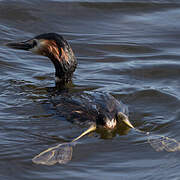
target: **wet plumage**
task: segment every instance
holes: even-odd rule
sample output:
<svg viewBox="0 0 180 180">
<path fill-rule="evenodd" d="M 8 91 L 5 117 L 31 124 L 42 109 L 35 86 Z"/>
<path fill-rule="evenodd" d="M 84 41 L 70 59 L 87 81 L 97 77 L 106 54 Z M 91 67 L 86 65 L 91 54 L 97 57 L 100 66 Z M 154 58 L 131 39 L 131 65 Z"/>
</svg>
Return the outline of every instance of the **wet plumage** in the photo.
<svg viewBox="0 0 180 180">
<path fill-rule="evenodd" d="M 115 127 L 117 123 L 118 119 L 118 113 L 121 112 L 126 113 L 127 111 L 126 106 L 119 102 L 112 96 L 110 94 L 93 92 L 69 93 L 70 92 L 64 93 L 62 90 L 61 93 L 52 100 L 53 103 L 56 107 L 60 114 L 72 122 L 79 124 L 87 123 L 92 122 L 96 122 L 97 125 L 101 125 L 107 128 L 111 129 Z M 73 73 L 75 70 L 77 65 L 77 61 L 70 45 L 61 35 L 54 33 L 49 33 L 45 34 L 41 34 L 29 40 L 23 42 L 13 43 L 9 43 L 6 45 L 12 48 L 27 50 L 39 55 L 42 55 L 47 57 L 51 60 L 54 65 L 55 69 L 55 73 L 56 87 L 60 90 L 66 88 L 67 84 L 71 81 Z"/>
<path fill-rule="evenodd" d="M 121 112 L 127 114 L 128 110 L 127 106 L 115 99 L 114 97 L 107 93 L 93 92 L 84 92 L 82 93 L 63 93 L 59 96 L 56 96 L 52 97 L 52 102 L 57 109 L 60 113 L 63 116 L 68 120 L 74 123 L 83 125 L 91 124 L 91 122 L 95 122 L 99 125 L 106 125 L 103 123 L 108 123 L 109 120 L 109 123 L 112 119 L 116 120 L 118 115 L 118 112 Z"/>
<path fill-rule="evenodd" d="M 61 36 L 57 34 L 53 33 L 48 33 L 37 36 L 27 41 L 16 43 L 8 43 L 7 45 L 12 48 L 19 49 L 27 50 L 40 55 L 47 56 L 53 63 L 55 68 L 55 72 L 56 88 L 61 90 L 58 96 L 53 94 L 51 101 L 57 109 L 61 116 L 63 116 L 68 120 L 74 123 L 79 124 L 89 124 L 89 128 L 79 136 L 73 140 L 69 143 L 64 143 L 48 149 L 42 152 L 38 155 L 33 158 L 33 163 L 39 164 L 52 165 L 56 163 L 66 163 L 71 160 L 72 154 L 72 149 L 73 143 L 88 133 L 96 130 L 98 126 L 102 126 L 103 128 L 107 128 L 111 130 L 117 127 L 117 123 L 121 121 L 129 127 L 137 131 L 146 135 L 148 139 L 148 141 L 155 150 L 160 151 L 164 150 L 169 151 L 176 151 L 180 150 L 180 143 L 174 139 L 162 136 L 152 136 L 150 132 L 145 132 L 135 128 L 130 122 L 127 115 L 127 107 L 117 100 L 112 96 L 110 94 L 95 92 L 71 93 L 67 91 L 63 91 L 63 89 L 66 89 L 66 85 L 70 82 L 77 65 L 77 61 L 71 48 L 68 42 Z"/>
</svg>

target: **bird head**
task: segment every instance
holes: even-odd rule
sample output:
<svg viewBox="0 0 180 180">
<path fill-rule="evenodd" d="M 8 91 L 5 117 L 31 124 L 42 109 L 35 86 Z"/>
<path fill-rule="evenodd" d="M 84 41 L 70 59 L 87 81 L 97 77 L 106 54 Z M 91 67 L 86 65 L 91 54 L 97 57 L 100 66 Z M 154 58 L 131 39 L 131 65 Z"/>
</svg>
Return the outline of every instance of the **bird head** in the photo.
<svg viewBox="0 0 180 180">
<path fill-rule="evenodd" d="M 27 51 L 31 51 L 32 53 L 48 57 L 52 62 L 54 64 L 55 70 L 55 77 L 56 83 L 66 83 L 71 80 L 73 72 L 75 71 L 77 65 L 77 61 L 75 57 L 71 47 L 67 41 L 60 35 L 55 33 L 46 33 L 48 34 L 43 34 L 36 36 L 33 38 L 25 41 L 19 42 L 12 42 L 7 44 L 8 47 L 15 49 L 23 50 Z"/>
</svg>

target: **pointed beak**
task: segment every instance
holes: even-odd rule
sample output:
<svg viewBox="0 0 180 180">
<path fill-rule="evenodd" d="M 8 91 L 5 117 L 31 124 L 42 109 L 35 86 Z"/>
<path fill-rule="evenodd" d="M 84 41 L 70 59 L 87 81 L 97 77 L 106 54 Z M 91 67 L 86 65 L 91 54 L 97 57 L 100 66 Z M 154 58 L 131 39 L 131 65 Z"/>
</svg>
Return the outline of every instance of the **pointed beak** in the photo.
<svg viewBox="0 0 180 180">
<path fill-rule="evenodd" d="M 32 42 L 30 41 L 26 41 L 22 42 L 16 42 L 12 43 L 14 42 L 10 43 L 7 43 L 6 46 L 7 46 L 14 49 L 25 50 L 27 51 L 31 49 L 32 48 L 33 48 Z"/>
<path fill-rule="evenodd" d="M 127 116 L 123 113 L 122 112 L 118 112 L 118 116 L 120 120 L 121 118 L 122 122 L 123 122 L 129 127 L 134 129 L 134 127 L 129 120 L 128 116 Z"/>
<path fill-rule="evenodd" d="M 128 126 L 133 129 L 134 129 L 134 127 L 130 122 L 128 118 L 124 118 L 126 119 L 123 119 L 123 122 Z"/>
</svg>

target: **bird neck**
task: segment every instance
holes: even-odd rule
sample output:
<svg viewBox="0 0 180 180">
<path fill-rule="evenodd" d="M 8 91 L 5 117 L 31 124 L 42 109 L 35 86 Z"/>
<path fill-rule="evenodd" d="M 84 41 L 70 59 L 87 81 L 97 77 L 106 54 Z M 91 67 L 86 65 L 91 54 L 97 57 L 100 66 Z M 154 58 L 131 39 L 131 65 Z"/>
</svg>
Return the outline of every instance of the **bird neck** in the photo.
<svg viewBox="0 0 180 180">
<path fill-rule="evenodd" d="M 72 79 L 73 73 L 69 73 L 68 75 L 68 73 L 62 74 L 58 74 L 56 70 L 55 75 L 55 81 L 56 85 L 66 85 L 70 83 L 68 82 L 72 82 Z"/>
<path fill-rule="evenodd" d="M 58 56 L 50 55 L 49 57 L 54 65 L 55 69 L 55 79 L 56 85 L 61 86 L 65 86 L 71 82 L 72 81 L 72 77 L 77 65 L 77 61 L 72 51 L 73 50 L 65 56 L 64 57 L 61 53 L 60 56 Z"/>
</svg>

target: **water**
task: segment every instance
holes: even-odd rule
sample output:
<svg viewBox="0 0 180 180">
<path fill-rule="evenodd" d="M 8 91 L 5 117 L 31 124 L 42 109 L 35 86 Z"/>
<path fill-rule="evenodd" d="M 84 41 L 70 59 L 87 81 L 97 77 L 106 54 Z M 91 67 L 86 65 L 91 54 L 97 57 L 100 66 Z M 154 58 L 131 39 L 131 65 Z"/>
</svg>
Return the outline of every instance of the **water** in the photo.
<svg viewBox="0 0 180 180">
<path fill-rule="evenodd" d="M 114 1 L 62 1 L 0 1 L 0 105 L 0 179 L 13 180 L 41 179 L 45 180 L 68 179 L 138 179 L 171 179 L 176 180 L 180 179 L 180 158 L 179 153 L 155 152 L 149 144 L 144 136 L 131 130 L 125 135 L 118 135 L 109 139 L 102 139 L 99 134 L 94 134 L 89 137 L 84 137 L 74 149 L 73 158 L 71 162 L 65 165 L 45 166 L 33 164 L 31 160 L 36 154 L 49 147 L 60 143 L 60 139 L 71 139 L 77 136 L 83 131 L 81 127 L 75 126 L 61 117 L 51 103 L 45 87 L 54 87 L 54 71 L 53 66 L 47 58 L 34 55 L 27 52 L 9 49 L 2 44 L 10 41 L 27 39 L 39 34 L 49 32 L 58 32 L 70 42 L 78 60 L 78 67 L 73 78 L 73 82 L 77 91 L 92 90 L 108 92 L 129 106 L 131 123 L 137 128 L 147 131 L 151 131 L 156 134 L 165 135 L 180 141 L 180 109 L 180 88 L 179 84 L 180 64 L 180 40 L 180 22 L 180 4 L 178 0 L 164 0 L 150 1 L 134 0 L 128 1 L 122 0 Z"/>
</svg>

